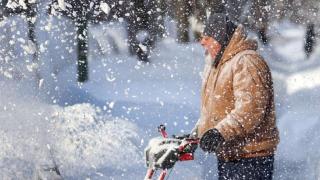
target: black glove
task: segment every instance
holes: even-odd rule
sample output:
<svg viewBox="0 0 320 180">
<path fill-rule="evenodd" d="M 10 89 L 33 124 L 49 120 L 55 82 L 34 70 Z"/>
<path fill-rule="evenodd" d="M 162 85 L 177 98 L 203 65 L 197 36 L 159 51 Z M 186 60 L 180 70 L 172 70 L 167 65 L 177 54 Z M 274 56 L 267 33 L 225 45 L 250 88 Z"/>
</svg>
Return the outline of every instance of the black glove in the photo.
<svg viewBox="0 0 320 180">
<path fill-rule="evenodd" d="M 215 152 L 219 145 L 224 142 L 224 139 L 220 133 L 217 129 L 211 129 L 204 133 L 200 140 L 200 147 L 203 151 L 208 152 Z"/>
</svg>

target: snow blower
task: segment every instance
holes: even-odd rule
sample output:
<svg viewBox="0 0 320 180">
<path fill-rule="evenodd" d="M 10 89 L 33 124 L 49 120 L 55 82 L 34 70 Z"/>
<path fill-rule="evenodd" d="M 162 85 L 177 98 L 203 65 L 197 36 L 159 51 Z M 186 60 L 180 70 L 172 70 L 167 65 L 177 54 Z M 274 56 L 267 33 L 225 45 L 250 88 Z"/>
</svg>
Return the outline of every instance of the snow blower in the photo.
<svg viewBox="0 0 320 180">
<path fill-rule="evenodd" d="M 146 164 L 148 168 L 146 176 L 145 175 L 145 180 L 151 180 L 153 176 L 157 170 L 163 170 L 157 180 L 163 180 L 167 174 L 167 170 L 173 168 L 173 167 L 177 161 L 185 161 L 194 160 L 194 153 L 197 148 L 199 143 L 199 139 L 197 138 L 190 137 L 190 135 L 176 136 L 171 137 L 173 138 L 169 138 L 165 130 L 165 125 L 160 125 L 157 130 L 161 133 L 162 137 L 159 137 L 151 139 L 146 149 L 145 150 L 145 154 Z"/>
</svg>

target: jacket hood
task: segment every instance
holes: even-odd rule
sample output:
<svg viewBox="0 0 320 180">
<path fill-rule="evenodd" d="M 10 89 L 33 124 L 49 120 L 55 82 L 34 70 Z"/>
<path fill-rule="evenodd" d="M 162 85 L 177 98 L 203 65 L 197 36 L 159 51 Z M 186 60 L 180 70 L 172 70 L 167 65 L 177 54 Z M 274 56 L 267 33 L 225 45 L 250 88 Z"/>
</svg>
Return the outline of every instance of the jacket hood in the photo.
<svg viewBox="0 0 320 180">
<path fill-rule="evenodd" d="M 257 41 L 250 39 L 247 38 L 247 34 L 245 32 L 243 25 L 239 25 L 235 31 L 221 58 L 220 65 L 226 62 L 240 52 L 247 50 L 257 50 L 258 45 L 257 42 Z"/>
</svg>

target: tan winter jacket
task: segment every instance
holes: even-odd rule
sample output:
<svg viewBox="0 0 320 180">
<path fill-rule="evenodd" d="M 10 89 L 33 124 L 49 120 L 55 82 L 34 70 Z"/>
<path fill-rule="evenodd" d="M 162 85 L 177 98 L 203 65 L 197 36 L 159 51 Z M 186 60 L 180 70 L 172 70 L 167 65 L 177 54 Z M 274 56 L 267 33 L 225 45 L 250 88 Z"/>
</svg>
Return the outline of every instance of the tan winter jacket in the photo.
<svg viewBox="0 0 320 180">
<path fill-rule="evenodd" d="M 198 134 L 200 138 L 209 129 L 215 128 L 224 136 L 225 141 L 218 149 L 216 153 L 219 159 L 226 161 L 245 158 L 273 155 L 279 142 L 279 137 L 276 125 L 273 89 L 271 74 L 267 64 L 260 55 L 256 52 L 257 46 L 257 42 L 247 39 L 241 24 L 236 30 L 229 44 L 225 50 L 221 60 L 216 68 L 213 67 L 204 81 L 202 89 L 201 100 L 201 117 L 198 123 Z"/>
</svg>

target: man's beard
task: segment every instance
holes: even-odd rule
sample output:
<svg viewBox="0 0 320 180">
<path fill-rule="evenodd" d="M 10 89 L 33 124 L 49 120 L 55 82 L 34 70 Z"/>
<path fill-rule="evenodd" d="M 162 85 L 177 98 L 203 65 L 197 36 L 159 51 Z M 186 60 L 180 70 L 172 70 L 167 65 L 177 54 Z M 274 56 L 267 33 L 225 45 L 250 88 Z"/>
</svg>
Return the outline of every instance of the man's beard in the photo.
<svg viewBox="0 0 320 180">
<path fill-rule="evenodd" d="M 212 66 L 214 64 L 215 60 L 215 58 L 212 58 L 211 54 L 207 51 L 205 53 L 205 64 L 208 65 Z"/>
<path fill-rule="evenodd" d="M 214 59 L 212 57 L 208 51 L 206 51 L 205 54 L 205 64 L 204 69 L 201 75 L 202 79 L 202 85 L 203 87 L 208 77 L 213 66 Z"/>
</svg>

